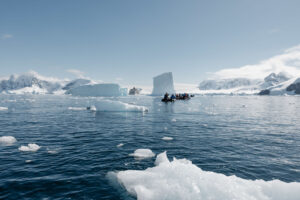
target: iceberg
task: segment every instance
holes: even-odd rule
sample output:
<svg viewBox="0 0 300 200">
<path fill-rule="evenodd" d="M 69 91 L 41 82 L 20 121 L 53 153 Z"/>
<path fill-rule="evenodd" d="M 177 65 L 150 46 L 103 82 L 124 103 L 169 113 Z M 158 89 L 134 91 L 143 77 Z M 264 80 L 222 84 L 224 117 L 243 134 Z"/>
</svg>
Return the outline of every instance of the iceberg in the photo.
<svg viewBox="0 0 300 200">
<path fill-rule="evenodd" d="M 67 90 L 66 94 L 70 94 L 74 96 L 96 97 L 100 97 L 119 96 L 126 96 L 127 94 L 127 89 L 125 88 L 119 88 L 121 87 L 117 84 L 111 83 L 113 84 L 107 83 L 100 83 L 102 84 L 98 84 L 84 85 Z"/>
<path fill-rule="evenodd" d="M 186 159 L 178 159 L 174 158 L 173 161 L 169 161 L 165 152 L 157 156 L 154 167 L 143 170 L 128 170 L 117 172 L 109 172 L 107 175 L 110 181 L 117 180 L 127 191 L 131 195 L 135 197 L 139 200 L 155 200 L 159 199 L 170 200 L 203 200 L 207 199 L 214 200 L 238 200 L 298 200 L 300 195 L 300 183 L 296 182 L 287 183 L 279 180 L 263 181 L 265 180 L 249 180 L 233 176 L 227 176 L 219 173 L 204 171 L 195 165 L 190 161 Z"/>
<path fill-rule="evenodd" d="M 91 80 L 85 79 L 78 79 L 74 80 L 68 83 L 61 89 L 66 90 L 67 90 L 78 87 L 84 85 L 90 84 L 91 82 Z"/>
<path fill-rule="evenodd" d="M 166 92 L 170 94 L 174 94 L 175 93 L 173 79 L 172 72 L 166 72 L 168 73 L 164 73 L 153 78 L 153 88 L 152 95 L 155 96 L 160 96 L 165 94 Z"/>
<path fill-rule="evenodd" d="M 147 112 L 148 110 L 148 108 L 144 106 L 141 106 L 124 103 L 119 101 L 103 100 L 97 100 L 99 101 L 95 102 L 95 105 L 94 105 L 97 111 L 117 112 Z"/>
</svg>

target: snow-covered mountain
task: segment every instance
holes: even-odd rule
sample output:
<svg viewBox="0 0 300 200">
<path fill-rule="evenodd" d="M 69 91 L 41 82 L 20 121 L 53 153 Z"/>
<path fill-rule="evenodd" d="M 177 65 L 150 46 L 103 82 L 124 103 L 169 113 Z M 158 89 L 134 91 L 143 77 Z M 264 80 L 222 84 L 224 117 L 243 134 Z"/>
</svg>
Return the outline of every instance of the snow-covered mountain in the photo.
<svg viewBox="0 0 300 200">
<path fill-rule="evenodd" d="M 237 78 L 231 79 L 224 79 L 210 80 L 206 80 L 200 83 L 199 88 L 201 92 L 201 93 L 208 94 L 256 94 L 267 89 L 268 88 L 274 87 L 291 79 L 291 76 L 283 72 L 281 72 L 277 74 L 276 73 L 272 73 L 267 76 L 262 80 L 258 79 Z"/>
<path fill-rule="evenodd" d="M 236 88 L 247 87 L 251 86 L 256 85 L 261 81 L 259 80 L 250 79 L 244 78 L 236 78 L 232 79 L 227 79 L 209 80 L 205 80 L 200 83 L 199 88 L 201 90 L 224 90 Z"/>
<path fill-rule="evenodd" d="M 260 95 L 291 95 L 300 94 L 300 78 L 296 77 L 297 78 L 292 78 L 286 81 L 273 86 L 267 88 L 260 91 L 259 94 Z"/>
<path fill-rule="evenodd" d="M 52 93 L 60 89 L 64 83 L 64 81 L 61 81 L 57 79 L 46 78 L 41 76 L 34 72 L 29 72 L 24 74 L 17 76 L 19 75 L 11 75 L 8 79 L 4 79 L 0 81 L 0 92 L 15 93 Z"/>
</svg>

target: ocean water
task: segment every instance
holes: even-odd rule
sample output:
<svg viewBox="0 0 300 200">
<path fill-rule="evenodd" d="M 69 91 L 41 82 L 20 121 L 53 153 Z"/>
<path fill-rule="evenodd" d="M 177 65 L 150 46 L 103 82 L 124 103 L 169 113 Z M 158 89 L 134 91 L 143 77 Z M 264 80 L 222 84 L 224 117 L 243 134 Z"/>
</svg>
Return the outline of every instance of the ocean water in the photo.
<svg viewBox="0 0 300 200">
<path fill-rule="evenodd" d="M 277 179 L 284 182 L 300 182 L 300 108 L 299 97 L 295 96 L 262 97 L 256 96 L 198 96 L 188 101 L 179 101 L 167 104 L 160 102 L 160 98 L 144 96 L 109 98 L 113 101 L 119 101 L 148 107 L 148 112 L 104 111 L 92 111 L 84 109 L 98 102 L 102 98 L 78 98 L 67 96 L 43 95 L 0 95 L 0 132 L 0 136 L 14 136 L 17 141 L 11 145 L 0 145 L 0 199 L 136 199 L 123 188 L 111 183 L 107 177 L 107 173 L 129 170 L 144 170 L 149 167 L 153 167 L 155 157 L 139 160 L 129 155 L 137 149 L 144 148 L 151 149 L 156 155 L 166 150 L 169 158 L 186 158 L 202 170 L 222 174 L 229 176 L 234 175 L 246 180 L 255 180 L 260 179 L 267 181 Z M 36 151 L 21 151 L 17 148 L 33 142 L 41 147 Z M 174 140 L 163 140 L 162 137 L 172 137 Z"/>
</svg>

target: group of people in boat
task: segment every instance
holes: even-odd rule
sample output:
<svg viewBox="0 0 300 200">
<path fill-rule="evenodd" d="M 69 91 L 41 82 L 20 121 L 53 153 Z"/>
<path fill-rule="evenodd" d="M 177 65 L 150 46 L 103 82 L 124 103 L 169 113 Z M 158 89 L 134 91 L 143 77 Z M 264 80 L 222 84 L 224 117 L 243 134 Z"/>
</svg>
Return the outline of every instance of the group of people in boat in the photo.
<svg viewBox="0 0 300 200">
<path fill-rule="evenodd" d="M 191 99 L 189 98 L 194 96 L 192 95 L 187 94 L 189 93 L 185 93 L 181 94 L 183 93 L 176 94 L 172 94 L 169 98 L 169 94 L 167 93 L 165 93 L 164 98 L 161 100 L 164 102 L 171 102 L 177 100 L 186 100 Z"/>
</svg>

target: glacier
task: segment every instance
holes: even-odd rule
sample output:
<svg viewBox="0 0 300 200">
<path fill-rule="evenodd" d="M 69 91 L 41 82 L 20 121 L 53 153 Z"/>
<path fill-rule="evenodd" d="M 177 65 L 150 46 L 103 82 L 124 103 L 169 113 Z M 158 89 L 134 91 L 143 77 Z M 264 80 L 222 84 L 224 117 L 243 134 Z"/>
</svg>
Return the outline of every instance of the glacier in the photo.
<svg viewBox="0 0 300 200">
<path fill-rule="evenodd" d="M 152 95 L 155 96 L 160 96 L 165 94 L 166 92 L 170 94 L 174 94 L 175 92 L 174 88 L 173 77 L 172 72 L 166 72 L 168 73 L 164 73 L 153 78 L 153 88 Z"/>
<path fill-rule="evenodd" d="M 114 185 L 119 184 L 124 187 L 129 194 L 135 197 L 139 200 L 155 200 L 159 199 L 170 200 L 178 200 L 182 199 L 189 200 L 203 200 L 207 199 L 214 200 L 234 200 L 298 200 L 300 195 L 300 183 L 294 182 L 288 183 L 278 180 L 265 181 L 263 180 L 249 180 L 237 177 L 233 175 L 229 176 L 214 172 L 204 171 L 195 165 L 190 161 L 186 159 L 178 159 L 174 158 L 170 162 L 165 151 L 157 156 L 154 167 L 143 170 L 128 170 L 116 172 L 108 172 L 107 177 Z"/>
</svg>

